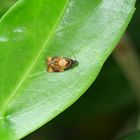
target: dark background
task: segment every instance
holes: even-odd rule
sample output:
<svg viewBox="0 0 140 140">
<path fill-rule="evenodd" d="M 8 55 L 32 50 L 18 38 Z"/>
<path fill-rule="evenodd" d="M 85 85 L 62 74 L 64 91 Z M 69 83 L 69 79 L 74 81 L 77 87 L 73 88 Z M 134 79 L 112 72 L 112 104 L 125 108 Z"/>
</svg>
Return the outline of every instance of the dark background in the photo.
<svg viewBox="0 0 140 140">
<path fill-rule="evenodd" d="M 136 100 L 136 96 L 135 91 L 132 87 L 130 83 L 124 74 L 120 65 L 116 61 L 112 54 L 106 62 L 103 67 L 99 75 L 95 81 L 85 94 L 76 102 L 70 107 L 54 119 L 41 128 L 37 130 L 22 140 L 113 140 L 115 137 L 123 135 L 135 130 L 137 123 L 138 106 Z M 128 33 L 139 60 L 140 54 L 140 34 L 139 36 L 140 30 L 140 1 L 137 1 L 136 7 L 137 9 L 129 26 L 127 30 L 127 35 Z M 0 15 L 2 16 L 5 12 L 16 0 L 1 0 L 0 9 Z M 126 124 L 128 126 L 125 128 Z"/>
</svg>

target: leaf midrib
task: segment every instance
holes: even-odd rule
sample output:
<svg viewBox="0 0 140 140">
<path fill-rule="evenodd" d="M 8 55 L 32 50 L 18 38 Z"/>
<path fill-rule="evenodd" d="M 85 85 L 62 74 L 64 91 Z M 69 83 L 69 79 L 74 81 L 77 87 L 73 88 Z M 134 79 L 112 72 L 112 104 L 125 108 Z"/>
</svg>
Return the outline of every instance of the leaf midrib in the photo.
<svg viewBox="0 0 140 140">
<path fill-rule="evenodd" d="M 4 106 L 0 108 L 3 108 L 0 110 L 2 110 L 1 112 L 2 116 L 5 116 L 8 106 L 14 97 L 16 96 L 17 92 L 27 78 L 30 73 L 41 56 L 42 53 L 47 45 L 51 39 L 53 35 L 54 34 L 56 29 L 59 24 L 59 23 L 63 17 L 66 10 L 69 4 L 70 0 L 67 0 L 63 9 L 59 16 L 57 21 L 56 22 L 56 23 L 52 29 L 52 30 L 49 35 L 46 41 L 40 50 L 40 51 L 37 55 L 35 59 L 34 59 L 32 64 L 31 65 L 26 71 L 23 77 L 18 84 L 14 90 L 7 99 L 3 105 Z"/>
</svg>

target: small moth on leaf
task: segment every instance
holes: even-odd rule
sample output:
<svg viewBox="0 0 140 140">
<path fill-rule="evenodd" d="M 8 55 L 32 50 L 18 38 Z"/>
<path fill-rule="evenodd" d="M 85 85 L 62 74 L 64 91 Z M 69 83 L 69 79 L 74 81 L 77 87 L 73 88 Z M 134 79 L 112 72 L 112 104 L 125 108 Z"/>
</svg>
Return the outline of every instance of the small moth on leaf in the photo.
<svg viewBox="0 0 140 140">
<path fill-rule="evenodd" d="M 47 71 L 50 72 L 62 72 L 71 68 L 79 64 L 78 63 L 76 60 L 75 60 L 65 57 L 48 57 L 47 60 Z"/>
</svg>

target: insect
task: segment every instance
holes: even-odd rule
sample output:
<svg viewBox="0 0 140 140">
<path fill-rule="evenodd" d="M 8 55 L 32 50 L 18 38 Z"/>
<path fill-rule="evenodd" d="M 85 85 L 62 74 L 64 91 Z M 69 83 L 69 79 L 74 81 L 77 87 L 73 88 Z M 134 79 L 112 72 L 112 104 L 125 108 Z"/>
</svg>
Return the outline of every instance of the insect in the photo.
<svg viewBox="0 0 140 140">
<path fill-rule="evenodd" d="M 65 57 L 48 57 L 47 60 L 47 64 L 48 66 L 47 71 L 50 72 L 62 72 L 71 68 L 77 65 L 78 65 L 78 61 Z"/>
</svg>

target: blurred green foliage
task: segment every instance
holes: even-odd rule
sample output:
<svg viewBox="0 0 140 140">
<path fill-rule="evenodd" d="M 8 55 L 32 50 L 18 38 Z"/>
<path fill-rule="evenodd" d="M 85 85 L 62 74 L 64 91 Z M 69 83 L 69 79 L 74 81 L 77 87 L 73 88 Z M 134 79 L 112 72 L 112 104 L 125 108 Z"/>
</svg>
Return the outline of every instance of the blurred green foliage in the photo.
<svg viewBox="0 0 140 140">
<path fill-rule="evenodd" d="M 136 132 L 131 133 L 126 136 L 125 136 L 118 140 L 139 140 L 140 138 L 140 131 L 136 131 Z"/>
<path fill-rule="evenodd" d="M 140 56 L 140 42 L 139 36 L 140 30 L 140 0 L 137 0 L 136 5 L 136 10 L 134 15 L 128 28 L 128 32 L 130 35 L 134 44 L 136 47 L 136 48 L 139 52 L 138 52 Z"/>
<path fill-rule="evenodd" d="M 69 108 L 54 119 L 46 125 L 41 128 L 28 136 L 23 140 L 111 140 L 116 134 L 123 125 L 133 113 L 137 111 L 137 105 L 135 99 L 135 95 L 133 91 L 128 84 L 121 71 L 112 57 L 109 57 L 98 77 L 91 87 L 88 90 L 80 99 Z M 139 34 L 140 30 L 139 26 L 140 12 L 140 1 L 137 1 L 136 9 L 137 9 L 132 20 L 130 26 L 129 24 L 128 32 L 137 48 L 140 54 L 140 43 Z M 17 1 L 15 0 L 0 0 L 0 16 L 2 16 L 7 10 L 9 8 Z"/>
</svg>

